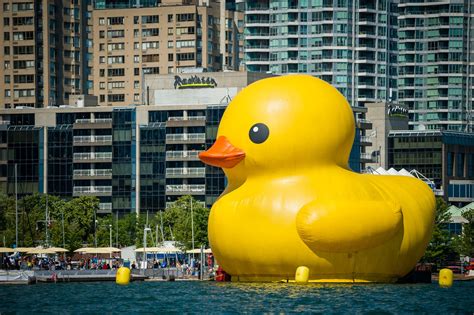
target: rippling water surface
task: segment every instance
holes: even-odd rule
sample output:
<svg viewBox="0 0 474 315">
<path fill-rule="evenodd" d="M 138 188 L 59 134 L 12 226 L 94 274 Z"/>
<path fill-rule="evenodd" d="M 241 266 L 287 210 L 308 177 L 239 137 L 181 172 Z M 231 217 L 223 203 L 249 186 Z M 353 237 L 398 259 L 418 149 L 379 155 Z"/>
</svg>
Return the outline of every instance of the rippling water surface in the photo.
<svg viewBox="0 0 474 315">
<path fill-rule="evenodd" d="M 33 285 L 0 285 L 0 313 L 11 312 L 31 313 L 36 312 L 67 313 L 132 312 L 168 312 L 181 313 L 185 312 L 216 313 L 306 312 L 343 313 L 470 313 L 474 312 L 474 281 L 455 282 L 452 288 L 440 288 L 437 284 L 385 285 L 381 284 L 361 285 L 349 285 L 315 284 L 301 285 L 281 283 L 259 284 L 202 282 L 178 282 L 134 282 L 127 286 L 119 286 L 112 282 L 39 284 Z"/>
</svg>

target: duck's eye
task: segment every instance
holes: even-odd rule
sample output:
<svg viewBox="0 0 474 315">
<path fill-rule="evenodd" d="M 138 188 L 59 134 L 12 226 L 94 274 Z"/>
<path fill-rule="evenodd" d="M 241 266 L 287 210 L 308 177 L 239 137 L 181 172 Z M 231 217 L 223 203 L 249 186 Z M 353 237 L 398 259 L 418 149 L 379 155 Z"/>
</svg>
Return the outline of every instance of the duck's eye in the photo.
<svg viewBox="0 0 474 315">
<path fill-rule="evenodd" d="M 261 123 L 257 123 L 250 128 L 249 133 L 249 137 L 251 141 L 257 144 L 263 143 L 268 137 L 269 135 L 269 129 L 265 124 Z"/>
</svg>

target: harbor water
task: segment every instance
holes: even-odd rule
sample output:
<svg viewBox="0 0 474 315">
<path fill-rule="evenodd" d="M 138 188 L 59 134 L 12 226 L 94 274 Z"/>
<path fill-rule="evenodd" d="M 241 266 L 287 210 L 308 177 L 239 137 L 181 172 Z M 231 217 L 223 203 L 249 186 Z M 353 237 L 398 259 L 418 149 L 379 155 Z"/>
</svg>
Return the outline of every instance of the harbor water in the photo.
<svg viewBox="0 0 474 315">
<path fill-rule="evenodd" d="M 23 313 L 43 312 L 56 313 L 65 313 L 168 312 L 181 313 L 185 312 L 216 313 L 257 313 L 266 312 L 279 313 L 283 312 L 376 313 L 474 313 L 474 281 L 465 281 L 455 282 L 452 288 L 440 288 L 436 283 L 428 284 L 374 284 L 356 285 L 314 284 L 302 285 L 282 283 L 245 283 L 191 282 L 177 281 L 175 282 L 134 282 L 127 286 L 119 286 L 112 282 L 66 283 L 56 283 L 29 285 L 0 285 L 0 313 L 12 312 Z"/>
</svg>

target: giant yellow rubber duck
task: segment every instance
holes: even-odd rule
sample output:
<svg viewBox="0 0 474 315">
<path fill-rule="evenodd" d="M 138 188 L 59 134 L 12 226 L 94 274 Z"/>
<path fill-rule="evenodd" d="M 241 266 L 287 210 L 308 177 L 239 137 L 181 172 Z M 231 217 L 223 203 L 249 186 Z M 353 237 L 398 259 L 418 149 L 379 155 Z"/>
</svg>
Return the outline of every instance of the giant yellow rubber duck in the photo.
<svg viewBox="0 0 474 315">
<path fill-rule="evenodd" d="M 321 80 L 308 75 L 290 75 L 257 81 L 242 90 L 228 106 L 221 120 L 215 144 L 207 151 L 200 154 L 200 159 L 205 163 L 223 168 L 228 180 L 226 189 L 212 207 L 209 219 L 209 238 L 213 252 L 218 262 L 234 281 L 293 281 L 297 267 L 307 267 L 309 281 L 330 282 L 393 282 L 407 274 L 423 254 L 431 237 L 434 219 L 435 199 L 433 193 L 425 183 L 417 179 L 403 176 L 379 176 L 358 174 L 348 168 L 348 159 L 355 133 L 354 117 L 348 102 L 335 88 Z"/>
</svg>

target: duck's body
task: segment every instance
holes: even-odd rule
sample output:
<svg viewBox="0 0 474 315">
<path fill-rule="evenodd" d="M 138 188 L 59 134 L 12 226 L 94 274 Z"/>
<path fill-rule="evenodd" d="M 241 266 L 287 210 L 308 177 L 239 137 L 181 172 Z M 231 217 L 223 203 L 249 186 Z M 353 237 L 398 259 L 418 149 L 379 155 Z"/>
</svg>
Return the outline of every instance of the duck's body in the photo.
<svg viewBox="0 0 474 315">
<path fill-rule="evenodd" d="M 218 262 L 232 277 L 233 281 L 282 281 L 294 279 L 296 269 L 300 266 L 309 267 L 309 281 L 342 282 L 392 282 L 407 274 L 423 254 L 432 233 L 435 201 L 433 194 L 426 184 L 417 179 L 399 176 L 378 176 L 357 174 L 347 169 L 347 161 L 354 134 L 354 125 L 352 113 L 345 100 L 337 91 L 322 81 L 308 76 L 291 76 L 260 81 L 246 89 L 230 104 L 222 119 L 216 144 L 208 151 L 200 156 L 204 162 L 223 167 L 229 180 L 228 187 L 212 207 L 209 222 L 209 238 L 213 252 Z M 322 101 L 314 104 L 309 95 Z M 324 107 L 329 104 L 335 108 Z M 327 117 L 321 119 L 323 112 Z"/>
<path fill-rule="evenodd" d="M 218 262 L 223 265 L 228 273 L 236 277 L 238 281 L 267 281 L 292 280 L 297 266 L 307 266 L 310 270 L 310 280 L 328 282 L 364 282 L 368 281 L 385 282 L 393 282 L 407 274 L 423 254 L 432 229 L 431 222 L 419 218 L 431 215 L 418 206 L 434 202 L 434 198 L 420 198 L 416 196 L 430 196 L 428 186 L 417 180 L 407 177 L 386 177 L 356 174 L 343 169 L 333 170 L 323 173 L 305 174 L 305 176 L 269 177 L 263 181 L 267 184 L 262 186 L 262 178 L 251 179 L 238 188 L 224 195 L 214 204 L 209 221 L 209 236 L 212 248 Z M 361 204 L 372 202 L 400 204 L 403 224 L 403 228 L 393 225 L 394 233 L 387 242 L 367 249 L 357 249 L 359 244 L 353 243 L 353 250 L 341 251 L 328 249 L 320 250 L 309 248 L 298 232 L 298 216 L 305 205 L 312 203 L 316 199 L 321 199 L 323 203 L 353 206 L 353 211 L 357 211 Z M 334 230 L 335 236 L 347 233 L 344 220 L 354 220 L 354 218 L 335 217 L 333 222 L 326 222 Z M 356 213 L 357 222 L 348 222 L 369 228 L 378 221 L 371 222 Z M 398 182 L 399 189 L 394 189 L 393 182 Z"/>
</svg>

